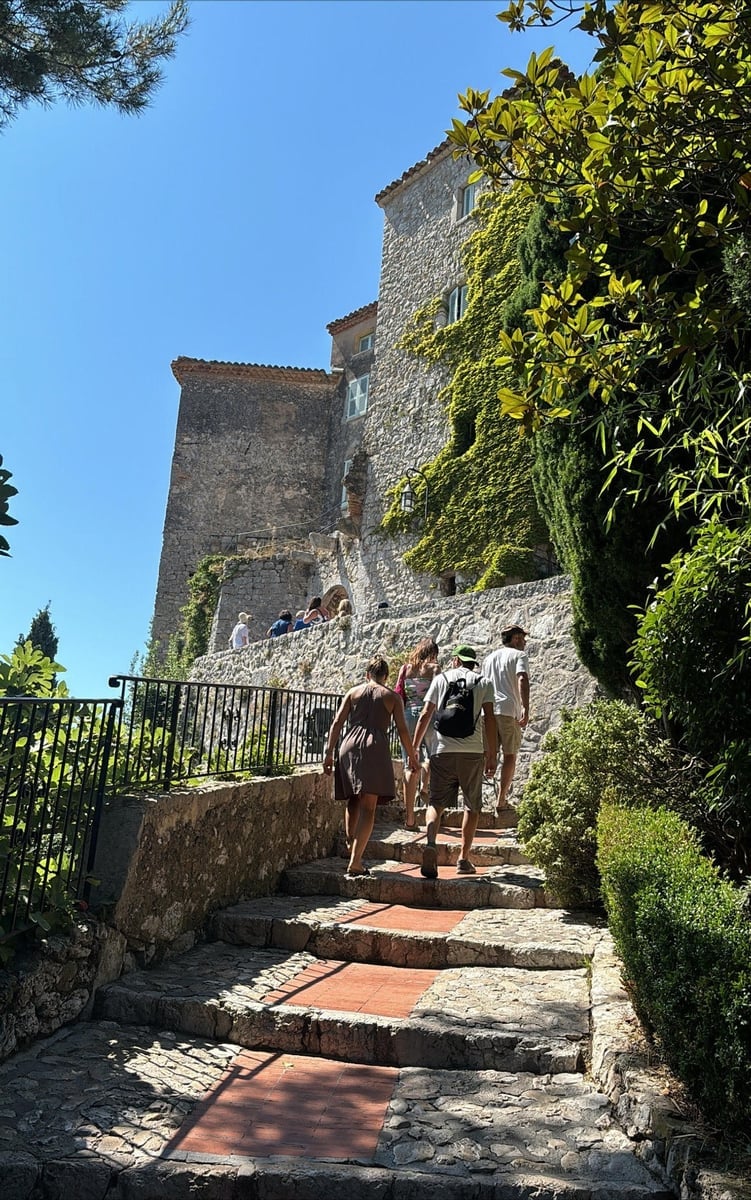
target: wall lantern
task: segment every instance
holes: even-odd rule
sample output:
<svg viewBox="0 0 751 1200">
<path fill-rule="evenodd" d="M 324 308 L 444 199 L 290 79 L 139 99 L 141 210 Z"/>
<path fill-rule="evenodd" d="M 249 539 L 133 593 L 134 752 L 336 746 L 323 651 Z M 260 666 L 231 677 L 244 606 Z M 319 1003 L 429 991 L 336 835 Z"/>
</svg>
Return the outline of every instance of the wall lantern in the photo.
<svg viewBox="0 0 751 1200">
<path fill-rule="evenodd" d="M 402 488 L 400 495 L 400 509 L 403 514 L 410 515 L 414 512 L 417 500 L 417 495 L 413 481 L 413 477 L 417 476 L 423 481 L 425 493 L 424 508 L 424 519 L 427 520 L 429 489 L 428 480 L 421 470 L 414 468 L 406 469 L 406 481 Z"/>
</svg>

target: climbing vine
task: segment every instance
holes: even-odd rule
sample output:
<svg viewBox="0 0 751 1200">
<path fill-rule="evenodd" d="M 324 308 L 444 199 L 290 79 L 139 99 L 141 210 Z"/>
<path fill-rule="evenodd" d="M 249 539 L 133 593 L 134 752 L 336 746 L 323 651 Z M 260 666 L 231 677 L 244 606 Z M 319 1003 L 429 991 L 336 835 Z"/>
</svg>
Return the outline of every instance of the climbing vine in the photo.
<svg viewBox="0 0 751 1200">
<path fill-rule="evenodd" d="M 533 452 L 528 440 L 521 439 L 515 422 L 501 420 L 497 396 L 500 387 L 512 385 L 507 367 L 498 367 L 498 336 L 504 325 L 506 308 L 519 287 L 522 277 L 516 249 L 530 217 L 530 201 L 513 192 L 483 196 L 479 208 L 480 224 L 464 246 L 469 300 L 463 318 L 442 328 L 435 326 L 442 299 L 436 297 L 416 313 L 401 342 L 402 348 L 429 361 L 446 363 L 452 375 L 440 398 L 449 411 L 450 439 L 434 460 L 422 468 L 429 487 L 428 516 L 418 541 L 405 555 L 405 562 L 416 570 L 437 575 L 453 570 L 463 575 L 473 591 L 502 585 L 509 576 L 528 580 L 539 576 L 535 548 L 548 543 L 548 534 L 536 504 L 531 475 Z M 381 525 L 388 534 L 408 531 L 423 506 L 419 497 L 413 514 L 402 514 L 399 504 L 404 479 L 390 492 L 391 505 Z"/>
</svg>

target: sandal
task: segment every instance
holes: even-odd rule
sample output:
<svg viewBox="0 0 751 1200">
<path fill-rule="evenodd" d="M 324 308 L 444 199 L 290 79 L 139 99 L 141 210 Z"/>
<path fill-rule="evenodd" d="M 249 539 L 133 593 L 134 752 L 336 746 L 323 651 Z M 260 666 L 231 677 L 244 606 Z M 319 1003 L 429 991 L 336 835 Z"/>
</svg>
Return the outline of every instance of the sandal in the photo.
<svg viewBox="0 0 751 1200">
<path fill-rule="evenodd" d="M 354 871 L 346 870 L 344 874 L 346 878 L 354 879 L 363 876 L 369 876 L 371 873 L 369 869 L 364 865 L 360 870 Z"/>
<path fill-rule="evenodd" d="M 419 831 L 420 827 L 416 822 L 410 824 L 405 822 L 404 826 L 404 830 L 414 833 Z"/>
</svg>

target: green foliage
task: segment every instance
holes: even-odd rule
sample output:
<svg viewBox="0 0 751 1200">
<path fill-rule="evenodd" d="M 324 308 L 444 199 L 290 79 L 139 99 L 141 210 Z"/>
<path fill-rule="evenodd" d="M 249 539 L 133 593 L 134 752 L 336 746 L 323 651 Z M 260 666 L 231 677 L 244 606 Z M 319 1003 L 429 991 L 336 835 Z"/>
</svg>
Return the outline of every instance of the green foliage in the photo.
<svg viewBox="0 0 751 1200">
<path fill-rule="evenodd" d="M 185 652 L 183 636 L 178 632 L 171 635 L 168 640 L 166 651 L 162 652 L 161 644 L 150 631 L 144 655 L 136 654 L 131 663 L 130 674 L 152 679 L 164 679 L 181 681 L 187 679 L 193 659 Z"/>
<path fill-rule="evenodd" d="M 49 659 L 53 661 L 57 653 L 59 642 L 50 616 L 49 603 L 44 608 L 39 610 L 32 620 L 29 632 L 26 637 L 19 637 L 17 644 L 21 645 L 25 641 L 29 641 Z"/>
<path fill-rule="evenodd" d="M 694 836 L 676 815 L 664 811 L 632 812 L 608 804 L 601 811 L 598 827 L 598 861 L 609 922 L 640 1015 L 657 1034 L 667 1063 L 686 1084 L 696 1100 L 716 1123 L 731 1129 L 747 1128 L 751 1117 L 751 1095 L 747 1086 L 751 1071 L 751 924 L 743 910 L 742 895 L 724 880 L 700 852 Z"/>
<path fill-rule="evenodd" d="M 616 697 L 635 696 L 630 664 L 631 650 L 638 626 L 638 614 L 650 595 L 649 589 L 665 561 L 681 542 L 682 527 L 674 525 L 653 537 L 661 512 L 652 500 L 633 507 L 622 506 L 615 521 L 607 522 L 609 503 L 601 488 L 605 458 L 593 424 L 579 414 L 571 423 L 549 423 L 535 438 L 534 478 L 541 510 L 545 512 L 558 558 L 572 580 L 573 637 L 581 659 L 607 694 Z"/>
<path fill-rule="evenodd" d="M 128 5 L 128 0 L 0 0 L 0 128 L 10 122 L 21 108 L 35 101 L 48 105 L 60 97 L 73 104 L 88 102 L 114 106 L 124 113 L 140 113 L 149 102 L 162 77 L 161 62 L 174 54 L 176 38 L 187 28 L 188 16 L 186 0 L 175 0 L 164 15 L 151 21 L 127 24 L 119 15 Z"/>
<path fill-rule="evenodd" d="M 531 476 L 532 450 L 507 423 L 499 422 L 493 397 L 510 375 L 497 365 L 497 340 L 507 306 L 519 283 L 518 244 L 528 222 L 530 205 L 517 194 L 505 194 L 479 205 L 482 225 L 471 235 L 465 248 L 469 300 L 463 318 L 442 328 L 435 326 L 435 316 L 441 303 L 438 297 L 417 314 L 403 341 L 404 348 L 431 361 L 445 361 L 452 377 L 442 396 L 447 408 L 452 432 L 447 446 L 422 469 L 430 487 L 427 521 L 416 544 L 405 554 L 405 561 L 416 570 L 437 575 L 452 570 L 464 575 L 476 590 L 502 585 L 508 576 L 530 580 L 540 575 L 534 548 L 548 543 L 547 530 L 537 508 Z M 393 488 L 391 506 L 381 525 L 389 534 L 409 529 L 413 518 L 399 510 L 404 479 Z M 422 500 L 418 498 L 415 514 L 423 512 Z"/>
<path fill-rule="evenodd" d="M 678 742 L 709 765 L 710 771 L 701 794 L 709 813 L 718 816 L 723 832 L 714 827 L 713 849 L 724 865 L 740 877 L 751 876 L 751 750 L 749 713 L 751 709 L 751 526 L 738 531 L 713 520 L 700 530 L 691 549 L 671 559 L 666 582 L 642 616 L 633 657 L 646 710 L 669 723 Z"/>
<path fill-rule="evenodd" d="M 181 610 L 182 626 L 178 636 L 183 643 L 179 653 L 189 663 L 208 651 L 212 623 L 223 579 L 232 577 L 228 570 L 231 560 L 226 555 L 210 554 L 200 560 L 188 582 L 189 601 Z"/>
<path fill-rule="evenodd" d="M 498 98 L 471 91 L 461 100 L 468 121 L 455 121 L 450 137 L 460 154 L 469 152 L 486 175 L 497 182 L 514 178 L 525 193 L 560 209 L 553 224 L 571 238 L 564 279 L 549 281 L 527 327 L 501 335 L 502 365 L 512 368 L 517 385 L 499 391 L 503 410 L 529 431 L 576 411 L 591 399 L 598 435 L 611 462 L 611 504 L 639 504 L 655 497 L 662 505 L 661 522 L 683 513 L 698 521 L 716 514 L 729 521 L 748 513 L 751 458 L 751 424 L 744 395 L 749 348 L 749 309 L 736 306 L 723 265 L 724 248 L 736 246 L 749 218 L 751 112 L 746 97 L 751 77 L 751 23 L 743 0 L 635 5 L 598 3 L 565 6 L 597 41 L 594 70 L 576 78 L 546 51 L 531 58 L 526 72 L 506 71 L 514 87 Z M 514 28 L 552 20 L 556 6 L 516 0 L 500 17 Z"/>
<path fill-rule="evenodd" d="M 43 652 L 28 641 L 15 647 L 11 655 L 0 655 L 0 696 L 63 697 L 68 696 L 68 689 L 64 683 L 56 681 L 56 673 L 65 671 L 64 667 L 48 658 Z"/>
<path fill-rule="evenodd" d="M 645 807 L 660 802 L 676 805 L 685 798 L 687 783 L 681 772 L 682 764 L 669 743 L 657 736 L 655 730 L 636 708 L 621 701 L 598 701 L 571 712 L 563 710 L 561 727 L 547 734 L 543 744 L 544 754 L 533 767 L 519 806 L 518 832 L 528 854 L 545 871 L 547 887 L 569 908 L 596 906 L 600 899 L 600 883 L 596 860 L 596 826 L 599 809 L 605 798 L 629 806 Z"/>
<path fill-rule="evenodd" d="M 8 502 L 11 497 L 17 495 L 17 489 L 8 482 L 12 476 L 2 465 L 3 459 L 0 455 L 0 526 L 8 526 L 17 524 L 17 520 L 8 514 Z M 9 556 L 9 544 L 6 538 L 0 534 L 0 556 Z"/>
</svg>

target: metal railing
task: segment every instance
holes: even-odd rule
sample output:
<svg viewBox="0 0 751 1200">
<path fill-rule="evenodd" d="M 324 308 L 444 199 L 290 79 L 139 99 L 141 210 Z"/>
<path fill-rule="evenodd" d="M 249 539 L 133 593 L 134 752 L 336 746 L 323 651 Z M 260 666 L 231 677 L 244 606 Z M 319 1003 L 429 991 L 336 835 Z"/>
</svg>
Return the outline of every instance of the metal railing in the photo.
<svg viewBox="0 0 751 1200">
<path fill-rule="evenodd" d="M 337 693 L 303 692 L 282 688 L 199 683 L 115 675 L 109 680 L 110 686 L 120 687 L 122 704 L 110 781 L 119 790 L 128 786 L 167 790 L 176 782 L 241 774 L 271 774 L 320 761 L 330 725 L 341 698 Z"/>
<path fill-rule="evenodd" d="M 91 700 L 20 698 L 0 698 L 0 939 L 36 923 L 47 928 L 43 913 L 69 899 L 87 899 L 105 786 L 111 760 L 116 715 L 121 711 L 122 700 Z"/>
<path fill-rule="evenodd" d="M 81 701 L 67 698 L 0 698 L 0 941 L 36 922 L 45 927 L 44 912 L 77 899 L 87 901 L 104 793 L 140 789 L 168 791 L 174 784 L 207 778 L 279 774 L 294 767 L 320 763 L 331 723 L 342 697 L 337 693 L 296 691 L 284 688 L 227 685 L 115 676 L 108 682 L 121 690 L 118 699 Z M 393 722 L 388 735 L 393 754 L 399 754 L 399 744 Z"/>
</svg>

